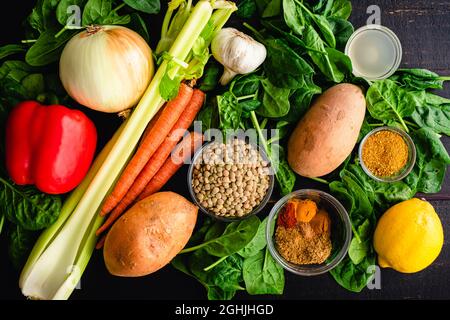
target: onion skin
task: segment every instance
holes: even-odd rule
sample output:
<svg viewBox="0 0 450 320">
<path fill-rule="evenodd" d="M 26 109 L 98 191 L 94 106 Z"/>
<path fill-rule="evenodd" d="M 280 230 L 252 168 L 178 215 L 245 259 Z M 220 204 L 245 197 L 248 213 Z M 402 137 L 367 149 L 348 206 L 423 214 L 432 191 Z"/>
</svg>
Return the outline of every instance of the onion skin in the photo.
<svg viewBox="0 0 450 320">
<path fill-rule="evenodd" d="M 142 37 L 132 30 L 121 26 L 93 26 L 73 37 L 66 45 L 62 53 L 60 61 L 60 77 L 63 85 L 70 96 L 80 104 L 97 111 L 112 113 L 123 111 L 136 105 L 147 88 L 154 73 L 154 65 L 151 49 Z"/>
</svg>

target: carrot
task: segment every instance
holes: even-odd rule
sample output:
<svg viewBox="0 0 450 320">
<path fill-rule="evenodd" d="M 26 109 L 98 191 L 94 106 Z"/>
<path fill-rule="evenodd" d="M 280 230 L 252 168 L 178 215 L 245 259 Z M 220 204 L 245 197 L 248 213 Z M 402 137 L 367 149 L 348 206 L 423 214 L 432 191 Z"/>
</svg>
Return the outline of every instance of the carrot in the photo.
<svg viewBox="0 0 450 320">
<path fill-rule="evenodd" d="M 97 230 L 96 235 L 100 234 L 111 226 L 114 222 L 141 193 L 149 182 L 164 164 L 164 163 L 185 132 L 194 120 L 197 114 L 203 105 L 205 95 L 201 90 L 195 89 L 190 102 L 164 141 L 159 147 L 137 177 L 131 187 L 112 212 L 105 223 Z"/>
<path fill-rule="evenodd" d="M 154 127 L 155 126 L 165 107 L 163 107 L 158 111 L 149 123 L 142 136 L 139 146 L 141 146 L 143 142 L 148 135 Z"/>
<path fill-rule="evenodd" d="M 104 245 L 106 239 L 106 235 L 103 235 L 97 243 L 95 248 L 98 250 L 101 249 Z"/>
<path fill-rule="evenodd" d="M 121 175 L 112 192 L 106 199 L 103 205 L 100 215 L 104 216 L 110 212 L 122 199 L 127 193 L 135 180 L 150 159 L 169 133 L 192 98 L 193 89 L 185 84 L 181 84 L 178 96 L 174 99 L 169 101 L 151 130 L 143 140 L 141 145 Z"/>
<path fill-rule="evenodd" d="M 158 172 L 150 181 L 142 192 L 137 199 L 138 201 L 143 199 L 149 196 L 154 193 L 158 192 L 168 181 L 181 167 L 187 160 L 189 160 L 201 145 L 203 140 L 203 134 L 196 132 L 192 132 L 189 137 L 185 138 L 177 145 L 172 154 L 176 157 L 169 157 L 161 168 Z M 190 143 L 190 149 L 187 148 Z"/>
</svg>

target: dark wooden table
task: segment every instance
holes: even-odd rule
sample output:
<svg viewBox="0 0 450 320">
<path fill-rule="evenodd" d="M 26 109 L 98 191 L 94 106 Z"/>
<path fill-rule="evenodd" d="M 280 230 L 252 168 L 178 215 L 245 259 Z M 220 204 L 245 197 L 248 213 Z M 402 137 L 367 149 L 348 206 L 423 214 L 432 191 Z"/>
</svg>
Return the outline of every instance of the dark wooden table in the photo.
<svg viewBox="0 0 450 320">
<path fill-rule="evenodd" d="M 402 43 L 404 53 L 402 67 L 420 67 L 430 69 L 441 74 L 450 75 L 450 0 L 393 1 L 389 0 L 354 0 L 353 5 L 353 13 L 350 19 L 356 28 L 364 25 L 367 18 L 366 10 L 369 5 L 379 5 L 382 13 L 382 24 L 396 32 Z M 443 250 L 433 265 L 419 273 L 407 275 L 384 269 L 381 274 L 381 290 L 365 290 L 358 294 L 351 293 L 342 288 L 328 275 L 306 278 L 286 273 L 286 286 L 284 295 L 279 297 L 267 296 L 249 298 L 268 299 L 450 299 L 450 277 L 448 273 L 450 266 L 450 243 L 446 237 Z M 100 252 L 96 251 L 81 281 L 81 290 L 76 290 L 71 298 L 80 299 L 201 299 L 206 297 L 203 287 L 196 281 L 168 267 L 151 276 L 136 279 L 112 277 L 107 272 Z M 8 263 L 7 259 L 4 236 L 0 237 L 0 298 L 13 299 L 22 298 L 17 283 L 17 274 Z M 21 5 L 14 14 L 7 14 L 6 19 L 0 20 L 1 34 L 0 45 L 20 39 L 20 22 L 31 6 Z M 434 205 L 441 218 L 446 236 L 450 235 L 450 202 L 434 201 Z M 185 180 L 186 168 L 182 169 L 168 185 L 167 189 L 175 190 L 188 197 Z M 445 185 L 441 193 L 450 195 L 450 178 L 447 172 Z M 314 184 L 299 181 L 298 188 L 314 187 Z M 446 90 L 439 94 L 450 97 L 450 86 L 446 85 Z M 103 120 L 97 120 L 101 129 L 107 129 Z M 237 299 L 248 299 L 247 294 L 237 294 Z M 445 147 L 450 148 L 450 139 L 444 138 Z"/>
</svg>

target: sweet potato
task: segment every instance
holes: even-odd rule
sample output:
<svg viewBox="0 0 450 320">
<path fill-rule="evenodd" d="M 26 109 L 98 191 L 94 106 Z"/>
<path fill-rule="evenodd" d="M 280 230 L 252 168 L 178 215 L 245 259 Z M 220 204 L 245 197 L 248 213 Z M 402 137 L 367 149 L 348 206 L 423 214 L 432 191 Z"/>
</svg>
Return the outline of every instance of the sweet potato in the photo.
<svg viewBox="0 0 450 320">
<path fill-rule="evenodd" d="M 113 225 L 106 238 L 104 249 L 104 261 L 109 272 L 115 276 L 136 277 L 147 275 L 156 271 L 168 264 L 187 243 L 196 223 L 198 208 L 183 197 L 173 192 L 160 192 L 152 195 L 140 201 L 130 209 Z"/>
<path fill-rule="evenodd" d="M 352 151 L 356 143 L 364 119 L 366 107 L 365 99 L 362 90 L 357 86 L 350 84 L 339 84 L 330 88 L 319 97 L 299 123 L 293 132 L 288 143 L 288 161 L 293 170 L 300 175 L 307 177 L 320 177 L 331 172 L 344 162 L 347 157 Z"/>
</svg>

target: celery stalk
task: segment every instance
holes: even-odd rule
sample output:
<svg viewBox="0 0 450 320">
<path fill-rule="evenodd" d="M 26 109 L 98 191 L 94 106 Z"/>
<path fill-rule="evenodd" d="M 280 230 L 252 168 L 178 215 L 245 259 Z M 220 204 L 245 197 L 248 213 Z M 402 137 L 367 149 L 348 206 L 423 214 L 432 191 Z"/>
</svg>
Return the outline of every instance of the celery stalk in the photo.
<svg viewBox="0 0 450 320">
<path fill-rule="evenodd" d="M 43 232 L 35 244 L 22 271 L 19 281 L 20 288 L 22 288 L 26 279 L 27 279 L 32 268 L 41 255 L 47 248 L 50 242 L 54 240 L 56 236 L 64 226 L 64 225 L 83 196 L 89 185 L 99 170 L 118 138 L 123 129 L 124 125 L 122 125 L 102 150 L 95 160 L 83 181 L 71 194 L 66 200 L 61 210 L 61 212 L 56 222 L 53 224 Z"/>
<path fill-rule="evenodd" d="M 97 213 L 104 199 L 116 180 L 132 153 L 148 123 L 164 103 L 159 91 L 159 85 L 167 67 L 167 62 L 163 62 L 141 100 L 126 123 L 119 137 L 96 174 L 87 187 L 84 193 L 80 187 L 79 191 L 82 196 L 77 205 L 78 195 L 77 191 L 62 214 L 61 223 L 56 225 L 53 230 L 58 230 L 54 237 L 37 243 L 37 248 L 24 269 L 20 281 L 20 285 L 24 295 L 41 299 L 66 298 L 70 295 L 87 263 L 91 254 L 94 237 L 89 237 L 95 230 L 95 226 L 102 222 L 97 219 Z M 170 55 L 184 61 L 192 49 L 197 38 L 205 27 L 213 12 L 211 2 L 207 0 L 201 0 L 196 5 L 169 51 Z M 51 231 L 46 236 L 52 236 Z M 73 275 L 74 270 L 79 275 Z M 74 205 L 76 205 L 75 209 L 71 212 Z"/>
</svg>

